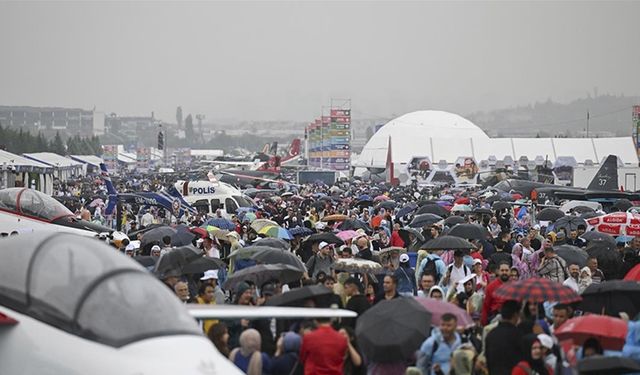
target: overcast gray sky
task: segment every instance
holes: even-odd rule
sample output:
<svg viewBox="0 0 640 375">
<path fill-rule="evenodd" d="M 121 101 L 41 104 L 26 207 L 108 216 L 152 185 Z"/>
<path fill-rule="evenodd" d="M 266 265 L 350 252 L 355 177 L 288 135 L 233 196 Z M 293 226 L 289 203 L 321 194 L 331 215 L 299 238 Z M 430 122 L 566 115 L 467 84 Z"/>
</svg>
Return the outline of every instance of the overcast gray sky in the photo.
<svg viewBox="0 0 640 375">
<path fill-rule="evenodd" d="M 351 98 L 355 118 L 370 115 L 387 116 L 420 109 L 443 109 L 462 114 L 547 100 L 570 101 L 598 87 L 600 93 L 640 95 L 640 61 L 639 28 L 640 2 L 370 2 L 233 2 L 166 2 L 122 3 L 102 2 L 80 3 L 0 3 L 0 104 L 69 106 L 91 108 L 127 115 L 143 115 L 153 111 L 164 120 L 175 121 L 175 106 L 182 105 L 185 113 L 204 113 L 209 118 L 312 120 L 331 97 Z"/>
</svg>

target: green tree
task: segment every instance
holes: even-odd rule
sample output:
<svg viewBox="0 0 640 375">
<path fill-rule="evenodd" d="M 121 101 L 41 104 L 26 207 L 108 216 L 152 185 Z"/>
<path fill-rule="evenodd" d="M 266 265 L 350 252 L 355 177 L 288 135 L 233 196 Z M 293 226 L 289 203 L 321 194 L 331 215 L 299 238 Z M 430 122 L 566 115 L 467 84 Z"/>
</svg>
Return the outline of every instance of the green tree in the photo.
<svg viewBox="0 0 640 375">
<path fill-rule="evenodd" d="M 59 133 L 60 132 L 56 132 L 54 139 L 51 144 L 51 152 L 61 155 L 66 155 L 66 152 L 64 143 Z"/>
<path fill-rule="evenodd" d="M 193 142 L 194 140 L 194 136 L 193 119 L 191 114 L 190 114 L 186 117 L 185 122 L 185 136 L 188 141 Z"/>
</svg>

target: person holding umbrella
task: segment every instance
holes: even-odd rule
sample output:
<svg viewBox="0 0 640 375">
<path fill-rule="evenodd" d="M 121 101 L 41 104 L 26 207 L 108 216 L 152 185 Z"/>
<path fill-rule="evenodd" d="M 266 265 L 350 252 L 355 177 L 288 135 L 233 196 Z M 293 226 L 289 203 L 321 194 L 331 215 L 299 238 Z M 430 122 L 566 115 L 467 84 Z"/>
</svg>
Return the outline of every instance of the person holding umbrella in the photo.
<svg viewBox="0 0 640 375">
<path fill-rule="evenodd" d="M 430 337 L 426 339 L 419 349 L 418 354 L 417 367 L 420 368 L 423 374 L 427 375 L 448 374 L 450 367 L 450 360 L 453 353 L 462 343 L 460 335 L 456 332 L 457 322 L 456 316 L 450 313 L 444 313 L 441 318 L 441 322 L 439 328 L 434 328 Z"/>
</svg>

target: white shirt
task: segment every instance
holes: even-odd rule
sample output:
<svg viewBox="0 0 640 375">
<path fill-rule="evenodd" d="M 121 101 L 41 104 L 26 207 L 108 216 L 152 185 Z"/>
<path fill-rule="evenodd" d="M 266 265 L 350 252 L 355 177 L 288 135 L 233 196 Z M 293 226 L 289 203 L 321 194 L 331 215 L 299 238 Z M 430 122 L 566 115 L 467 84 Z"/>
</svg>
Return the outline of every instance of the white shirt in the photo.
<svg viewBox="0 0 640 375">
<path fill-rule="evenodd" d="M 572 277 L 568 277 L 563 283 L 563 285 L 569 287 L 575 291 L 577 293 L 579 293 L 579 287 L 578 282 Z"/>
<path fill-rule="evenodd" d="M 471 273 L 468 267 L 466 267 L 463 263 L 459 269 L 453 263 L 447 267 L 447 271 L 451 269 L 451 272 L 448 285 L 445 285 L 449 288 L 455 288 L 457 282 L 458 282 Z"/>
<path fill-rule="evenodd" d="M 153 224 L 153 220 L 154 218 L 152 214 L 148 212 L 144 214 L 141 219 L 141 225 L 146 227 L 152 224 Z"/>
</svg>

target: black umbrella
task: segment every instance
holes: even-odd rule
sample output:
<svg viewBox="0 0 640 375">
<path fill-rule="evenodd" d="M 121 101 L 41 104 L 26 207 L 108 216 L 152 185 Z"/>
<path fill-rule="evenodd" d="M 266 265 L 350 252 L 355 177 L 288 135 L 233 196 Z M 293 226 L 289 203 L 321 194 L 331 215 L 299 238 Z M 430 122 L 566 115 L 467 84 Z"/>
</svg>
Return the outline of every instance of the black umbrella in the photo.
<svg viewBox="0 0 640 375">
<path fill-rule="evenodd" d="M 418 209 L 416 212 L 416 215 L 425 214 L 429 213 L 437 215 L 441 217 L 445 217 L 449 216 L 449 211 L 448 211 L 443 207 L 437 204 L 426 204 Z"/>
<path fill-rule="evenodd" d="M 632 202 L 630 200 L 626 199 L 623 198 L 616 201 L 612 206 L 613 208 L 617 208 L 620 211 L 626 211 L 633 206 Z"/>
<path fill-rule="evenodd" d="M 586 212 L 579 215 L 579 217 L 585 220 L 587 220 L 591 218 L 602 216 L 603 215 L 596 212 L 590 211 L 592 212 Z"/>
<path fill-rule="evenodd" d="M 186 264 L 182 269 L 182 274 L 190 274 L 203 273 L 208 270 L 211 270 L 225 268 L 226 264 L 218 258 L 208 257 L 199 257 L 193 261 Z"/>
<path fill-rule="evenodd" d="M 630 358 L 617 356 L 607 356 L 597 355 L 582 359 L 578 362 L 577 367 L 580 375 L 608 375 L 627 374 L 640 372 L 640 364 Z"/>
<path fill-rule="evenodd" d="M 406 227 L 399 230 L 398 233 L 405 244 L 405 247 L 408 247 L 411 243 L 409 236 L 409 234 L 413 234 L 417 238 L 419 242 L 423 242 L 426 240 L 425 239 L 421 232 L 415 229 L 415 228 Z"/>
<path fill-rule="evenodd" d="M 591 243 L 602 243 L 609 244 L 612 246 L 616 246 L 616 241 L 614 237 L 608 234 L 595 231 L 590 231 L 583 234 L 581 238 Z"/>
<path fill-rule="evenodd" d="M 172 236 L 171 243 L 172 246 L 185 246 L 191 244 L 194 239 L 197 236 L 188 229 L 189 228 L 183 227 L 185 228 L 178 228 L 175 235 Z"/>
<path fill-rule="evenodd" d="M 305 242 L 313 243 L 314 242 L 321 242 L 323 241 L 328 243 L 337 245 L 339 246 L 344 245 L 344 241 L 338 237 L 334 234 L 329 232 L 323 232 L 321 233 L 314 234 L 310 236 L 309 236 Z"/>
<path fill-rule="evenodd" d="M 398 204 L 394 201 L 392 200 L 389 200 L 381 202 L 377 205 L 375 206 L 378 208 L 383 208 L 390 211 L 395 209 L 397 205 Z"/>
<path fill-rule="evenodd" d="M 272 264 L 286 264 L 294 267 L 304 272 L 306 268 L 302 261 L 298 258 L 292 253 L 286 250 L 279 249 L 273 248 L 268 249 L 264 249 L 256 252 L 249 257 L 259 263 Z"/>
<path fill-rule="evenodd" d="M 457 224 L 459 224 L 466 223 L 466 219 L 464 217 L 456 215 L 454 215 L 449 217 L 444 220 L 444 224 L 447 226 L 452 227 Z"/>
<path fill-rule="evenodd" d="M 459 237 L 447 235 L 438 236 L 438 237 L 427 242 L 421 246 L 422 249 L 433 250 L 437 250 L 444 249 L 442 250 L 465 249 L 472 249 L 476 247 L 465 239 Z"/>
<path fill-rule="evenodd" d="M 166 236 L 172 237 L 176 235 L 177 231 L 169 226 L 160 226 L 148 231 L 144 233 L 142 237 L 140 246 L 141 248 L 153 243 L 158 243 L 158 244 L 162 243 L 162 239 Z"/>
<path fill-rule="evenodd" d="M 412 298 L 401 297 L 379 303 L 370 308 L 357 319 L 356 334 L 359 346 L 368 360 L 379 363 L 388 362 L 404 361 L 412 357 L 429 334 L 431 323 L 431 314 L 422 305 Z"/>
<path fill-rule="evenodd" d="M 576 206 L 572 208 L 571 211 L 580 214 L 582 214 L 590 212 L 594 212 L 596 211 L 592 208 L 587 206 Z"/>
<path fill-rule="evenodd" d="M 492 215 L 493 213 L 494 212 L 490 209 L 486 208 L 476 208 L 471 211 L 475 214 L 486 215 Z"/>
<path fill-rule="evenodd" d="M 166 227 L 166 225 L 162 224 L 151 224 L 151 225 L 135 231 L 129 232 L 128 235 L 129 238 L 134 239 L 138 238 L 138 235 L 144 234 L 152 230 L 153 229 L 161 227 Z"/>
<path fill-rule="evenodd" d="M 486 228 L 480 225 L 476 224 L 457 224 L 451 228 L 447 234 L 450 236 L 460 237 L 466 239 L 484 239 L 488 238 L 489 234 Z"/>
<path fill-rule="evenodd" d="M 233 290 L 241 281 L 250 281 L 257 286 L 260 287 L 265 283 L 272 280 L 277 280 L 283 283 L 292 282 L 298 280 L 302 277 L 303 273 L 302 271 L 292 266 L 285 264 L 262 264 L 245 268 L 230 275 L 224 283 L 224 288 L 228 290 Z"/>
<path fill-rule="evenodd" d="M 148 256 L 136 256 L 132 258 L 141 265 L 146 268 L 154 267 L 159 258 L 160 257 Z"/>
<path fill-rule="evenodd" d="M 536 219 L 542 221 L 554 221 L 559 219 L 565 216 L 564 212 L 556 208 L 545 208 L 539 212 L 536 216 Z"/>
<path fill-rule="evenodd" d="M 555 230 L 563 228 L 567 230 L 567 232 L 577 230 L 578 226 L 582 226 L 587 227 L 586 221 L 582 218 L 575 216 L 571 215 L 569 216 L 565 216 L 560 218 L 555 221 L 553 225 Z"/>
<path fill-rule="evenodd" d="M 574 263 L 579 265 L 580 268 L 586 266 L 588 255 L 586 251 L 578 247 L 565 244 L 560 246 L 554 247 L 554 249 L 558 256 L 565 260 L 568 266 L 569 265 Z"/>
<path fill-rule="evenodd" d="M 279 249 L 276 248 L 265 246 L 252 245 L 247 247 L 237 249 L 231 252 L 227 257 L 228 258 L 248 259 L 256 253 L 263 250 L 268 250 Z"/>
<path fill-rule="evenodd" d="M 441 216 L 435 214 L 429 213 L 425 213 L 427 214 L 416 215 L 413 219 L 409 225 L 409 227 L 416 228 L 420 228 L 424 226 L 431 225 L 440 221 L 443 219 Z"/>
<path fill-rule="evenodd" d="M 201 251 L 190 245 L 176 248 L 170 250 L 161 256 L 155 266 L 154 272 L 158 277 L 162 279 L 169 276 L 178 276 L 182 274 L 184 266 L 201 257 Z"/>
<path fill-rule="evenodd" d="M 289 306 L 293 307 L 298 306 L 302 306 L 305 300 L 310 299 L 314 299 L 316 302 L 316 307 L 325 306 L 329 306 L 330 297 L 333 295 L 333 291 L 327 288 L 323 285 L 311 285 L 293 289 L 288 292 L 270 298 L 265 304 L 267 306 Z"/>
<path fill-rule="evenodd" d="M 492 209 L 497 211 L 498 210 L 508 209 L 512 207 L 510 203 L 503 201 L 497 201 L 493 203 L 492 208 Z"/>
<path fill-rule="evenodd" d="M 640 283 L 635 281 L 619 280 L 611 280 L 595 284 L 591 284 L 582 294 L 583 299 L 580 306 L 581 310 L 598 314 L 605 314 L 611 316 L 618 317 L 620 312 L 625 312 L 633 319 L 640 311 Z"/>
<path fill-rule="evenodd" d="M 617 251 L 616 250 L 616 246 L 609 243 L 592 241 L 588 243 L 585 249 L 590 257 L 595 257 L 598 261 L 598 266 L 603 272 L 607 280 L 625 277 L 624 274 L 620 274 L 622 267 L 622 263 Z"/>
<path fill-rule="evenodd" d="M 290 244 L 284 240 L 279 238 L 265 237 L 267 238 L 262 238 L 257 240 L 254 244 L 254 245 L 259 246 L 264 246 L 283 249 L 283 250 L 287 250 L 290 249 Z"/>
<path fill-rule="evenodd" d="M 366 231 L 364 232 L 372 232 L 371 228 L 368 224 L 363 222 L 364 221 L 351 219 L 350 220 L 346 220 L 341 223 L 338 228 L 342 231 L 347 230 L 353 230 L 362 229 Z"/>
</svg>

